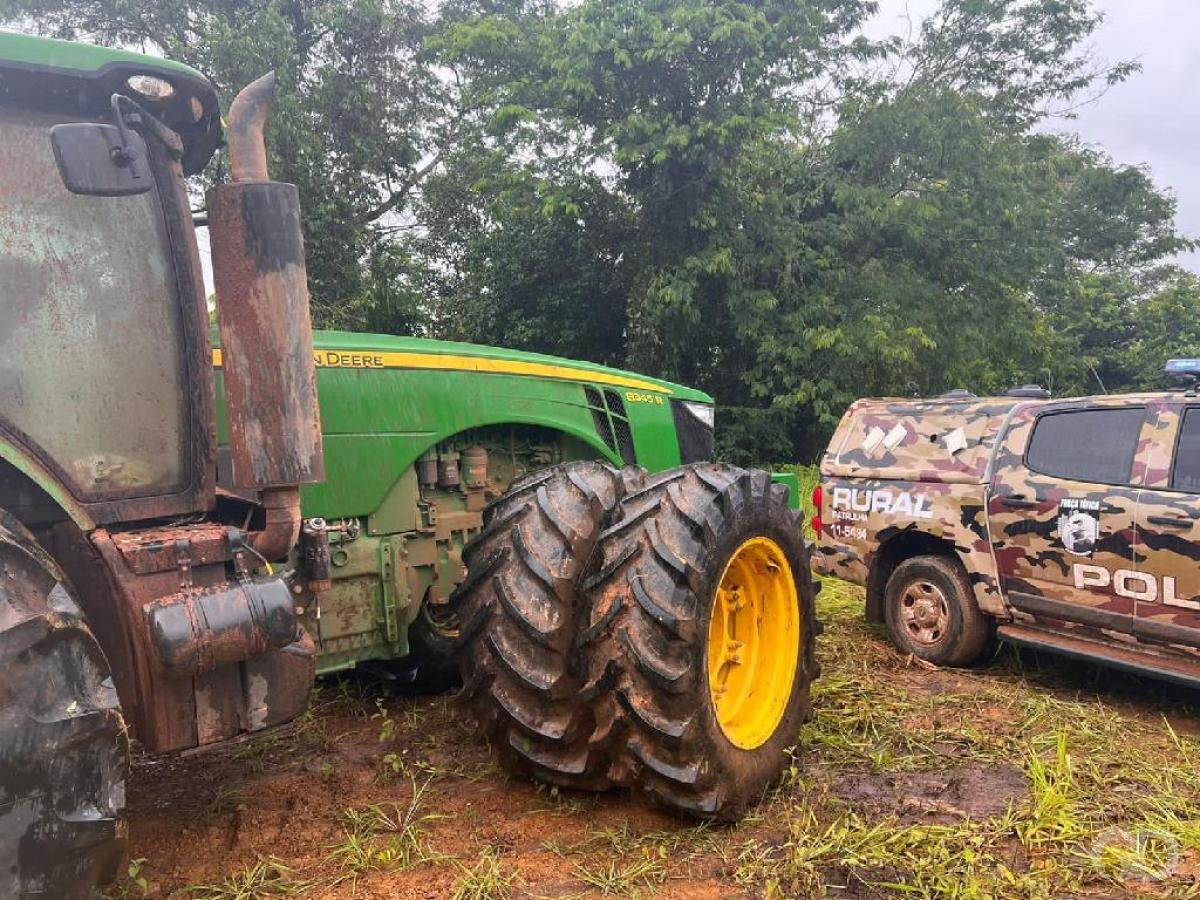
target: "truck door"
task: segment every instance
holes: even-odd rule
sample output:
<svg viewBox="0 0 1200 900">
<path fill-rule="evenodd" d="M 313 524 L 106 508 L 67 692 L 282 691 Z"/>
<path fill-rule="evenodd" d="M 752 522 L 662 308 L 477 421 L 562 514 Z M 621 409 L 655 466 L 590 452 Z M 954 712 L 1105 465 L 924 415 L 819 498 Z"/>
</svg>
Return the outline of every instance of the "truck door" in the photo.
<svg viewBox="0 0 1200 900">
<path fill-rule="evenodd" d="M 1142 434 L 1152 428 L 1152 418 L 1144 404 L 1097 405 L 1093 402 L 1031 406 L 1017 412 L 998 452 L 988 498 L 990 536 L 1004 594 L 1011 606 L 1040 620 L 1062 621 L 1102 628 L 1115 628 L 1114 616 L 1129 620 L 1135 611 L 1133 597 L 1116 589 L 1115 573 L 1131 570 L 1138 489 L 1133 483 L 1134 459 Z"/>
<path fill-rule="evenodd" d="M 1168 427 L 1160 427 L 1160 459 L 1166 462 L 1173 455 L 1169 469 L 1159 468 L 1166 478 L 1155 478 L 1140 492 L 1137 513 L 1138 542 L 1135 566 L 1141 577 L 1135 602 L 1139 636 L 1151 640 L 1200 648 L 1200 407 L 1199 403 L 1179 410 L 1164 410 L 1160 415 Z"/>
</svg>

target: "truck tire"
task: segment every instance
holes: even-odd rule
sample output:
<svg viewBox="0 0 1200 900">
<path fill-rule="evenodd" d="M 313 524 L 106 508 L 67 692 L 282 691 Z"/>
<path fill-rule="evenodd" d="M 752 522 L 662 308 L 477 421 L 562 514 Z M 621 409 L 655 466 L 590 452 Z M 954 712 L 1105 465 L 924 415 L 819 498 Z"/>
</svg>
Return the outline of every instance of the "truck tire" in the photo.
<svg viewBox="0 0 1200 900">
<path fill-rule="evenodd" d="M 115 877 L 125 852 L 124 795 L 128 750 L 126 731 L 107 661 L 60 572 L 20 525 L 4 515 L 0 530 L 0 897 L 90 898 Z"/>
<path fill-rule="evenodd" d="M 967 666 L 979 657 L 987 643 L 989 631 L 988 622 L 978 607 L 964 571 L 954 560 L 942 556 L 927 555 L 910 558 L 898 565 L 887 582 L 884 595 L 884 612 L 890 638 L 897 648 L 936 665 L 954 667 Z"/>
<path fill-rule="evenodd" d="M 638 488 L 646 475 L 641 468 L 617 469 L 603 462 L 581 461 L 554 466 L 523 479 L 485 511 L 483 530 L 463 551 L 468 574 L 451 599 L 461 625 L 457 655 L 464 684 L 462 697 L 506 770 L 566 786 L 599 789 L 609 786 L 600 774 L 606 762 L 596 756 L 590 743 L 594 723 L 587 697 L 597 689 L 582 682 L 575 649 L 578 620 L 583 604 L 578 588 L 608 513 L 629 490 Z"/>
<path fill-rule="evenodd" d="M 810 717 L 809 683 L 815 678 L 813 586 L 801 533 L 802 515 L 788 508 L 786 486 L 773 484 L 766 472 L 700 462 L 654 476 L 644 489 L 622 500 L 600 541 L 601 563 L 586 589 L 590 602 L 589 622 L 582 635 L 591 683 L 611 685 L 597 703 L 597 732 L 609 736 L 610 781 L 643 789 L 662 805 L 687 814 L 732 821 L 740 817 L 782 773 L 802 723 Z"/>
</svg>

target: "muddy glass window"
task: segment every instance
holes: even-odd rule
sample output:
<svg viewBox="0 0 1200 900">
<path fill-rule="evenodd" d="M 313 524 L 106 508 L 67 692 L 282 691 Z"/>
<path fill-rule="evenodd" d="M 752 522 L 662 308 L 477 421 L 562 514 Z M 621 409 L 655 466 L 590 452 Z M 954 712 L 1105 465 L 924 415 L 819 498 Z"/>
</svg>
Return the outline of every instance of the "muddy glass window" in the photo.
<svg viewBox="0 0 1200 900">
<path fill-rule="evenodd" d="M 1081 410 L 1043 415 L 1037 421 L 1026 457 L 1027 467 L 1039 473 L 1059 478 L 1106 484 L 1128 484 L 1144 413 L 1141 407 L 1123 408 Z"/>
<path fill-rule="evenodd" d="M 1176 490 L 1192 492 L 1200 492 L 1200 408 L 1188 408 L 1185 412 L 1180 429 L 1171 479 L 1171 487 Z"/>
<path fill-rule="evenodd" d="M 157 192 L 114 198 L 74 195 L 65 190 L 57 170 L 49 138 L 50 127 L 69 118 L 0 107 L 0 332 L 0 420 L 32 442 L 50 462 L 63 471 L 77 493 L 90 499 L 171 492 L 183 488 L 184 410 L 179 309 L 168 241 Z"/>
</svg>

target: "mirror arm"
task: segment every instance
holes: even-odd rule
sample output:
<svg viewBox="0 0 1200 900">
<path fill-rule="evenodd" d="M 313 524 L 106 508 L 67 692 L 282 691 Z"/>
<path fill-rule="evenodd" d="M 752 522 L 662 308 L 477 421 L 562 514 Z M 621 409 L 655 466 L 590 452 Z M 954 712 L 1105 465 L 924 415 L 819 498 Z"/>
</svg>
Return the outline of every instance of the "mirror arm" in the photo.
<svg viewBox="0 0 1200 900">
<path fill-rule="evenodd" d="M 119 165 L 127 164 L 117 160 L 117 154 L 123 149 L 129 149 L 128 124 L 143 124 L 161 142 L 166 146 L 174 159 L 181 159 L 183 152 L 183 144 L 179 135 L 155 116 L 127 95 L 115 93 L 111 97 L 111 104 L 116 125 L 121 135 L 122 142 L 125 147 L 114 149 L 114 161 Z M 130 111 L 122 113 L 122 106 Z"/>
<path fill-rule="evenodd" d="M 130 137 L 129 127 L 121 110 L 121 102 L 129 99 L 118 93 L 114 93 L 111 97 L 111 104 L 114 121 L 120 136 L 121 146 L 112 148 L 110 154 L 114 164 L 120 167 L 128 167 L 132 176 L 136 179 L 140 177 L 137 166 L 137 160 L 138 154 Z"/>
</svg>

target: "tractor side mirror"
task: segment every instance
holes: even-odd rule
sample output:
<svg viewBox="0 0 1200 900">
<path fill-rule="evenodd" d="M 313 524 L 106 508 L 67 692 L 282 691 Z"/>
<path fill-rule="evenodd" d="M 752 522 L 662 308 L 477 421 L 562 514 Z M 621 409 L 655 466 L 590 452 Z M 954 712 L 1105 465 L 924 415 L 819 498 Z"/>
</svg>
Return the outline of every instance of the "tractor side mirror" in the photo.
<svg viewBox="0 0 1200 900">
<path fill-rule="evenodd" d="M 90 196 L 127 196 L 145 193 L 151 189 L 153 182 L 149 167 L 146 144 L 139 134 L 129 129 L 94 123 L 72 123 L 53 126 L 50 133 L 52 147 L 63 183 L 70 192 Z"/>
</svg>

